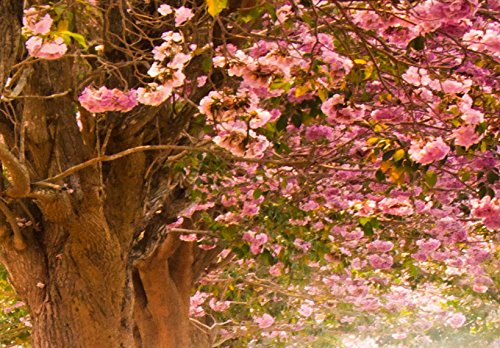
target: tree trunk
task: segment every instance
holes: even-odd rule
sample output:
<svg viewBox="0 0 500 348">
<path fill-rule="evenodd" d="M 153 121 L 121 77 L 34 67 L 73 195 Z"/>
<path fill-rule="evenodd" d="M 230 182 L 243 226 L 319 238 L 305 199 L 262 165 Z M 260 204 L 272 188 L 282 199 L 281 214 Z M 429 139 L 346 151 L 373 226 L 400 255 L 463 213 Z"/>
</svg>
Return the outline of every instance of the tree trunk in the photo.
<svg viewBox="0 0 500 348">
<path fill-rule="evenodd" d="M 84 347 L 199 348 L 210 347 L 209 336 L 192 328 L 189 319 L 189 299 L 194 279 L 212 258 L 195 264 L 192 244 L 180 241 L 177 235 L 159 239 L 151 254 L 136 264 L 130 254 L 139 234 L 156 214 L 155 202 L 170 209 L 161 214 L 177 216 L 176 198 L 184 196 L 171 194 L 175 186 L 165 179 L 170 173 L 164 154 L 156 157 L 139 153 L 104 164 L 94 165 L 57 181 L 53 177 L 67 169 L 104 154 L 113 154 L 136 146 L 153 144 L 162 138 L 165 144 L 174 144 L 196 109 L 183 110 L 182 117 L 176 118 L 165 108 L 140 107 L 126 115 L 110 113 L 96 117 L 81 110 L 83 129 L 78 128 L 75 116 L 77 94 L 82 89 L 76 77 L 85 71 L 70 56 L 52 61 L 35 61 L 26 65 L 15 65 L 21 28 L 22 0 L 0 0 L 0 27 L 5 34 L 0 36 L 0 92 L 9 76 L 19 76 L 13 82 L 20 96 L 30 96 L 0 103 L 0 159 L 2 166 L 0 180 L 0 261 L 6 266 L 12 283 L 18 294 L 28 305 L 33 326 L 33 347 L 68 348 Z M 129 59 L 119 47 L 125 34 L 122 26 L 125 2 L 121 0 L 100 0 L 103 10 L 105 55 L 109 61 L 123 62 Z M 127 75 L 131 86 L 136 85 L 132 67 L 126 68 L 118 76 Z M 162 171 L 153 175 L 150 170 L 155 163 Z M 77 9 L 77 2 L 67 1 L 68 8 Z M 161 128 L 157 126 L 158 114 L 165 123 Z M 119 82 L 103 73 L 101 79 Z M 158 128 L 166 133 L 158 138 Z M 162 219 L 160 230 L 167 224 Z M 151 210 L 147 215 L 145 207 Z"/>
<path fill-rule="evenodd" d="M 45 255 L 34 253 L 32 249 L 14 253 L 9 252 L 4 260 L 18 293 L 29 305 L 33 326 L 32 342 L 34 347 L 66 348 L 71 347 L 114 347 L 169 348 L 188 347 L 199 348 L 210 347 L 210 343 L 206 336 L 190 327 L 189 316 L 189 301 L 191 285 L 192 244 L 174 240 L 175 246 L 166 242 L 155 255 L 140 265 L 133 273 L 133 282 L 128 281 L 130 269 L 120 255 L 118 244 L 109 233 L 106 221 L 102 215 L 95 211 L 81 216 L 79 222 L 56 224 L 51 223 L 42 233 L 54 236 L 68 235 L 59 251 L 50 251 Z M 91 242 L 100 239 L 102 235 L 108 235 L 106 244 Z M 27 269 L 42 261 L 37 270 Z"/>
</svg>

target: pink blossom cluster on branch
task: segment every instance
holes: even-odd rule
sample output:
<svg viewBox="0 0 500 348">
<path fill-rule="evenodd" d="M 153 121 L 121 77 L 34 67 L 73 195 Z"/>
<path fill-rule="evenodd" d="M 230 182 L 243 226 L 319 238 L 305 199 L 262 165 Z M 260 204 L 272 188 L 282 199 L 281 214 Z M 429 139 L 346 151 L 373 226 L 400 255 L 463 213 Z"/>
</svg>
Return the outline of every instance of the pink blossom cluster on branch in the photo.
<svg viewBox="0 0 500 348">
<path fill-rule="evenodd" d="M 49 13 L 45 13 L 48 9 L 43 7 L 39 8 L 31 7 L 25 11 L 23 19 L 23 34 L 29 37 L 25 44 L 30 56 L 50 60 L 57 59 L 63 56 L 67 51 L 67 46 L 65 43 L 63 38 L 55 34 L 51 36 L 51 29 L 53 25 L 53 19 Z"/>
</svg>

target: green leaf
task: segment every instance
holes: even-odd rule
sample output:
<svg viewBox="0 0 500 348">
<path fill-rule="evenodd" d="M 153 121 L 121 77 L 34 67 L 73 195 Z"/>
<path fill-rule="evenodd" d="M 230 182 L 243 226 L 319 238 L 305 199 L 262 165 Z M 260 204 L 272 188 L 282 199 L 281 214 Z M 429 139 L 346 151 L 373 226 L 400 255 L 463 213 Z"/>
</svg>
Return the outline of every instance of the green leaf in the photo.
<svg viewBox="0 0 500 348">
<path fill-rule="evenodd" d="M 291 88 L 291 84 L 288 82 L 283 80 L 277 79 L 271 83 L 270 88 L 271 90 L 282 89 L 285 91 L 287 91 Z"/>
<path fill-rule="evenodd" d="M 65 30 L 58 32 L 64 37 L 70 37 L 76 41 L 80 46 L 86 49 L 88 46 L 87 44 L 84 36 L 80 34 L 75 33 Z"/>
<path fill-rule="evenodd" d="M 437 182 L 437 177 L 436 173 L 432 171 L 429 171 L 425 173 L 424 178 L 425 181 L 430 188 L 434 187 Z"/>
<path fill-rule="evenodd" d="M 480 186 L 478 193 L 479 197 L 482 198 L 487 194 L 488 188 L 486 186 L 482 185 L 483 186 Z"/>
<path fill-rule="evenodd" d="M 362 229 L 363 231 L 366 236 L 372 236 L 374 234 L 373 227 L 371 223 L 368 223 L 364 225 L 363 224 Z"/>
<path fill-rule="evenodd" d="M 492 172 L 489 172 L 487 175 L 487 182 L 490 184 L 494 184 L 499 178 L 499 177 L 496 173 Z"/>
<path fill-rule="evenodd" d="M 409 42 L 408 47 L 408 48 L 412 48 L 418 51 L 423 50 L 425 47 L 425 39 L 423 36 L 419 36 Z"/>
<path fill-rule="evenodd" d="M 384 161 L 386 161 L 393 157 L 393 155 L 394 155 L 396 151 L 394 150 L 390 150 L 386 152 L 385 152 L 382 157 Z"/>
<path fill-rule="evenodd" d="M 377 181 L 381 182 L 385 181 L 386 176 L 385 175 L 382 171 L 382 170 L 378 169 L 380 170 L 377 170 L 375 174 Z"/>
<path fill-rule="evenodd" d="M 204 57 L 201 63 L 201 65 L 203 72 L 207 73 L 210 72 L 210 71 L 212 67 L 212 59 L 209 57 Z"/>
<path fill-rule="evenodd" d="M 262 194 L 263 193 L 261 189 L 260 188 L 256 188 L 253 193 L 253 197 L 254 199 L 258 199 Z"/>
<path fill-rule="evenodd" d="M 371 218 L 369 217 L 360 217 L 359 220 L 359 224 L 360 222 L 361 226 L 364 226 L 371 221 Z"/>
<path fill-rule="evenodd" d="M 321 101 L 323 102 L 328 99 L 328 92 L 326 90 L 322 89 L 321 88 L 318 92 L 318 95 Z"/>
<path fill-rule="evenodd" d="M 227 8 L 227 0 L 206 0 L 206 2 L 208 9 L 208 13 L 213 17 L 217 16 L 220 12 L 226 8 Z"/>
<path fill-rule="evenodd" d="M 300 125 L 301 127 L 303 121 L 303 117 L 301 113 L 295 113 L 297 114 L 293 114 L 291 120 L 292 123 L 295 127 L 300 128 Z"/>
<path fill-rule="evenodd" d="M 277 121 L 276 125 L 276 129 L 279 131 L 281 131 L 285 129 L 288 123 L 288 115 L 284 114 L 282 114 Z"/>
</svg>

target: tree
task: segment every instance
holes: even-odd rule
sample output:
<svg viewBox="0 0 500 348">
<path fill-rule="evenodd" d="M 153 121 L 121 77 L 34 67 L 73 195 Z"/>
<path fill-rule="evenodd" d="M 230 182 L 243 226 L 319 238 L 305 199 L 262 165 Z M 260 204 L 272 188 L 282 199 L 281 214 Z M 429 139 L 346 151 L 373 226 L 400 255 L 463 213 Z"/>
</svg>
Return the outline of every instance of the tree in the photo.
<svg viewBox="0 0 500 348">
<path fill-rule="evenodd" d="M 499 229 L 498 139 L 497 82 L 491 77 L 500 57 L 494 4 L 464 0 L 411 2 L 283 1 L 136 1 L 114 0 L 69 0 L 57 2 L 31 1 L 24 11 L 22 34 L 25 49 L 17 48 L 21 31 L 19 1 L 2 2 L 2 26 L 8 34 L 1 44 L 2 104 L 0 159 L 3 165 L 1 255 L 17 293 L 28 304 L 33 324 L 32 342 L 35 347 L 210 347 L 220 324 L 217 315 L 232 305 L 221 297 L 249 302 L 248 284 L 278 299 L 305 290 L 312 297 L 290 303 L 298 307 L 299 321 L 274 314 L 283 310 L 283 301 L 268 308 L 274 312 L 239 313 L 274 340 L 314 322 L 349 323 L 350 315 L 320 314 L 338 305 L 341 311 L 374 313 L 375 317 L 403 307 L 421 316 L 417 306 L 433 297 L 447 306 L 424 323 L 456 327 L 487 324 L 477 318 L 468 323 L 460 308 L 484 308 L 493 302 L 494 231 Z M 202 283 L 205 290 L 224 279 L 231 288 L 210 303 L 215 315 L 189 323 L 190 297 L 195 283 L 208 271 Z M 236 330 L 221 330 L 223 341 L 244 334 Z M 300 276 L 314 269 L 305 287 Z"/>
</svg>

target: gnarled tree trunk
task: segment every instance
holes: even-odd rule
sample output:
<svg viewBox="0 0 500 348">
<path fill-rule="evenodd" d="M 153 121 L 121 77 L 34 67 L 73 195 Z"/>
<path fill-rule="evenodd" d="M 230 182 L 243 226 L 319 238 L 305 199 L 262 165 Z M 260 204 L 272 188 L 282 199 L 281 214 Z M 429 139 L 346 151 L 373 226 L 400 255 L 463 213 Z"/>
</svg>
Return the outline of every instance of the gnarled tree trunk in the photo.
<svg viewBox="0 0 500 348">
<path fill-rule="evenodd" d="M 75 116 L 77 93 L 81 87 L 75 79 L 80 69 L 71 56 L 54 61 L 31 61 L 27 64 L 14 64 L 23 60 L 18 56 L 22 11 L 21 0 L 2 0 L 0 7 L 0 92 L 7 77 L 15 77 L 4 92 L 7 97 L 0 104 L 0 161 L 7 175 L 0 182 L 0 260 L 6 267 L 13 285 L 20 296 L 28 305 L 33 325 L 33 347 L 67 348 L 80 347 L 202 348 L 211 346 L 209 335 L 194 328 L 189 321 L 189 299 L 193 283 L 217 254 L 217 250 L 206 252 L 194 249 L 192 243 L 182 242 L 176 234 L 167 234 L 164 228 L 186 204 L 184 189 L 176 180 L 165 163 L 169 153 L 157 154 L 138 152 L 110 161 L 103 156 L 146 145 L 176 144 L 196 109 L 189 105 L 180 112 L 165 107 L 157 108 L 141 106 L 125 114 L 108 113 L 98 118 L 79 109 L 83 128 L 79 129 Z M 104 55 L 110 64 L 120 64 L 130 58 L 118 47 L 128 40 L 124 28 L 124 0 L 101 0 L 103 28 Z M 130 85 L 136 85 L 133 68 L 125 66 L 121 73 Z M 110 84 L 118 83 L 114 77 L 101 73 Z M 202 98 L 205 91 L 198 91 L 193 100 Z M 76 166 L 90 160 L 86 167 L 73 170 Z M 76 8 L 77 2 L 70 0 L 67 8 Z"/>
</svg>

